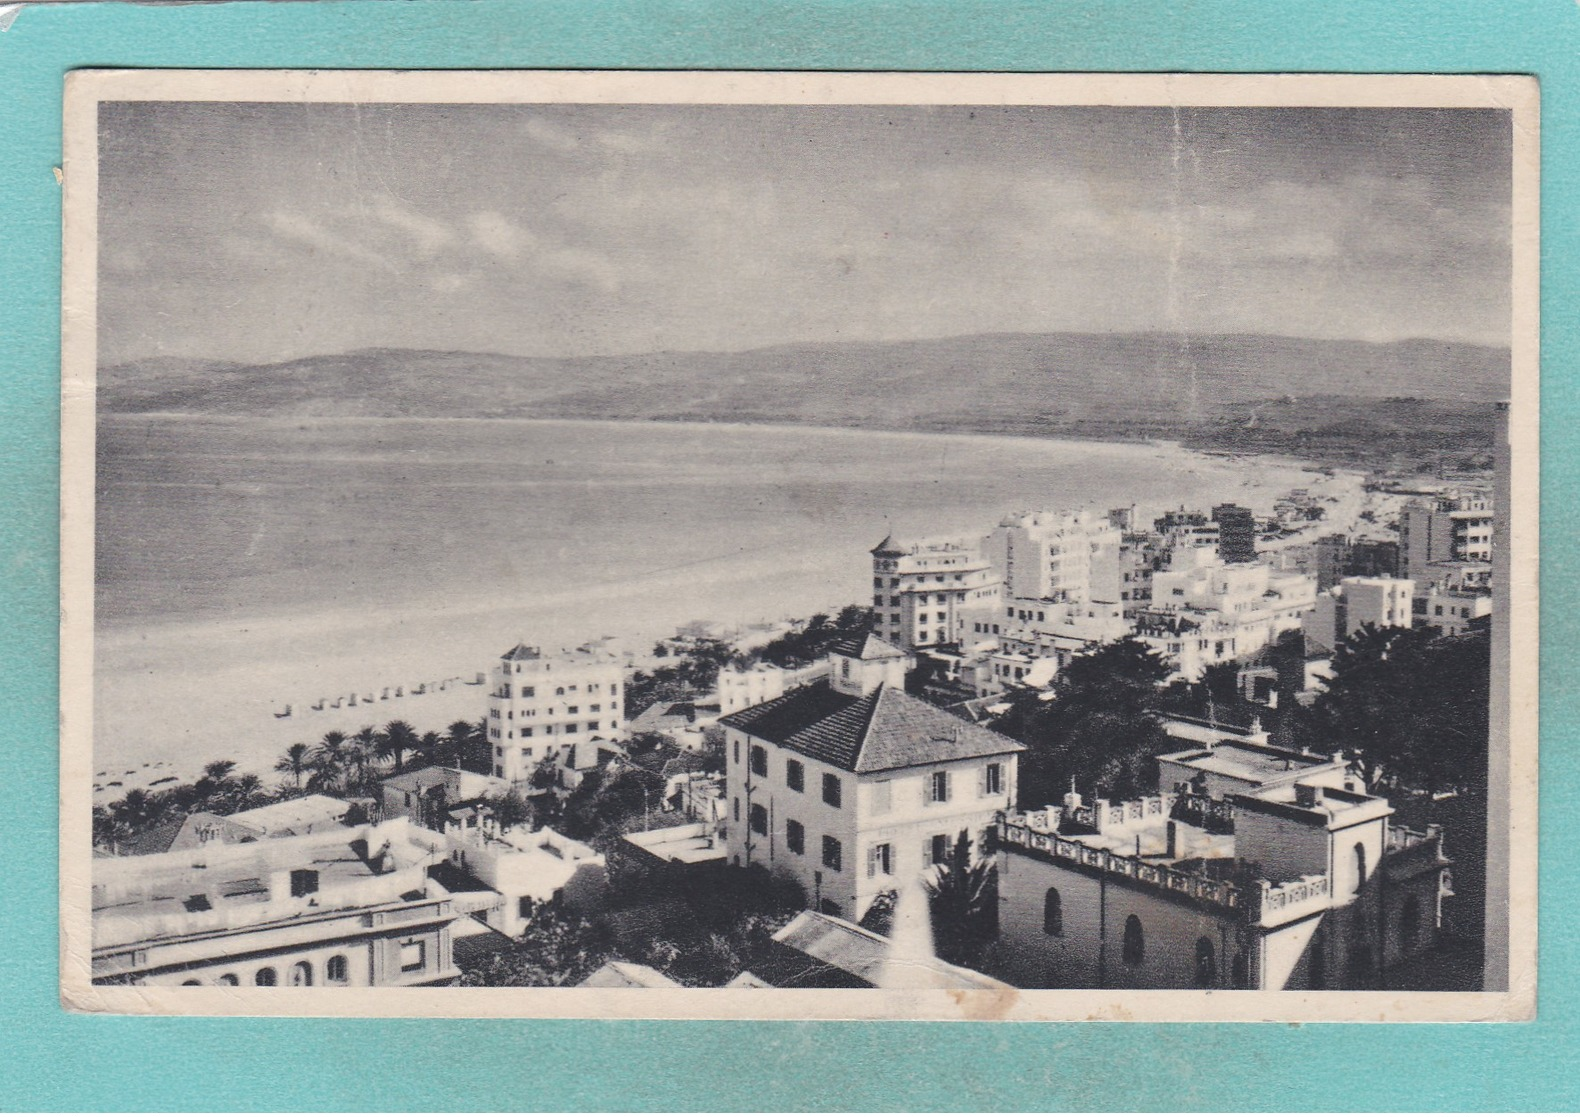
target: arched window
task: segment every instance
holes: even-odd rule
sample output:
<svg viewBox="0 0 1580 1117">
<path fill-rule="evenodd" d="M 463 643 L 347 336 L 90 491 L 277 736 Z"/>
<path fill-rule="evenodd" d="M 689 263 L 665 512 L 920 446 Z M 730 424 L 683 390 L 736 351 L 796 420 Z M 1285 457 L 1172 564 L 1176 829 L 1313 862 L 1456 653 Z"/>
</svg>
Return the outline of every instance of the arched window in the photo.
<svg viewBox="0 0 1580 1117">
<path fill-rule="evenodd" d="M 201 986 L 201 981 L 194 979 L 188 979 L 181 984 L 184 986 Z"/>
<path fill-rule="evenodd" d="M 326 981 L 333 984 L 344 984 L 348 982 L 348 962 L 345 955 L 334 955 L 326 962 Z"/>
<path fill-rule="evenodd" d="M 276 971 L 271 967 L 265 967 L 257 971 L 254 979 L 255 985 L 271 987 L 277 985 L 277 978 Z"/>
<path fill-rule="evenodd" d="M 308 962 L 302 961 L 295 964 L 291 967 L 289 978 L 291 986 L 311 986 L 313 982 L 312 965 Z"/>
<path fill-rule="evenodd" d="M 1141 922 L 1133 913 L 1125 920 L 1122 943 L 1122 958 L 1125 963 L 1131 965 L 1140 965 L 1144 958 L 1144 934 Z"/>
<path fill-rule="evenodd" d="M 1364 843 L 1357 842 L 1354 847 L 1355 893 L 1359 894 L 1366 880 L 1367 874 L 1367 857 Z"/>
<path fill-rule="evenodd" d="M 1216 982 L 1216 966 L 1214 945 L 1209 937 L 1203 936 L 1197 940 L 1195 950 L 1195 985 L 1199 988 L 1211 988 Z"/>
<path fill-rule="evenodd" d="M 1406 897 L 1401 910 L 1399 925 L 1399 935 L 1401 950 L 1411 950 L 1416 944 L 1420 934 L 1421 908 L 1417 897 L 1411 895 Z"/>
<path fill-rule="evenodd" d="M 224 986 L 239 986 L 239 979 L 237 975 L 233 973 L 228 973 L 221 976 L 218 980 L 218 984 Z"/>
<path fill-rule="evenodd" d="M 1052 936 L 1063 936 L 1062 901 L 1059 891 L 1055 888 L 1049 888 L 1045 894 L 1043 916 L 1043 929 L 1045 934 Z"/>
</svg>

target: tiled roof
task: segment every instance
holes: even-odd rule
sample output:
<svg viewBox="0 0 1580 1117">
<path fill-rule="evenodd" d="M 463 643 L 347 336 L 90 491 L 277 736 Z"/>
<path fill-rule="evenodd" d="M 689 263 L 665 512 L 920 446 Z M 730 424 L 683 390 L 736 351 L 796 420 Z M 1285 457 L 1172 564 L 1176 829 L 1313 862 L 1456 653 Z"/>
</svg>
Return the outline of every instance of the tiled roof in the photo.
<svg viewBox="0 0 1580 1117">
<path fill-rule="evenodd" d="M 523 643 L 519 643 L 500 658 L 507 661 L 517 661 L 536 660 L 541 658 L 540 649 Z"/>
<path fill-rule="evenodd" d="M 895 541 L 891 531 L 870 553 L 874 555 L 895 556 L 902 555 L 904 552 Z"/>
<path fill-rule="evenodd" d="M 834 643 L 830 649 L 833 653 L 863 660 L 876 660 L 905 658 L 904 652 L 874 635 L 869 633 L 864 635 L 843 637 Z"/>
<path fill-rule="evenodd" d="M 885 685 L 861 697 L 840 693 L 824 681 L 723 718 L 721 723 L 833 766 L 859 774 L 1022 751 L 1023 746 L 1009 738 L 960 719 L 920 699 Z"/>
</svg>

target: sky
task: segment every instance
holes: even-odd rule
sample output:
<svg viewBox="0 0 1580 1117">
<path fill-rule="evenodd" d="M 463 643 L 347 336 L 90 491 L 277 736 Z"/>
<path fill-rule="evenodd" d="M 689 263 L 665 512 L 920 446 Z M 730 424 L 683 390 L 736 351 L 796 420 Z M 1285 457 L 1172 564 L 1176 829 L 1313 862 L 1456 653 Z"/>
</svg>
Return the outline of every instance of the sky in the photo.
<svg viewBox="0 0 1580 1117">
<path fill-rule="evenodd" d="M 558 356 L 684 350 L 739 350 L 780 343 L 914 339 L 993 332 L 1246 332 L 1383 341 L 1420 337 L 1506 346 L 1510 311 L 1510 123 L 1496 110 L 1111 108 L 903 106 L 388 105 L 135 102 L 100 106 L 100 364 L 164 356 L 259 363 L 380 346 Z"/>
</svg>

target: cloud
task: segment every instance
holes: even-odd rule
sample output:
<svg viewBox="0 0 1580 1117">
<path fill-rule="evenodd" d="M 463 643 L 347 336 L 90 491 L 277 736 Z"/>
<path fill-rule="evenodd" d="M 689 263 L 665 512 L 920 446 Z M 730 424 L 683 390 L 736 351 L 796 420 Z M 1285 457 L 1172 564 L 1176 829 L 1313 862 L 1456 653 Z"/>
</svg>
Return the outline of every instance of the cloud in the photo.
<svg viewBox="0 0 1580 1117">
<path fill-rule="evenodd" d="M 300 213 L 276 210 L 262 215 L 259 220 L 281 239 L 307 249 L 312 253 L 346 259 L 388 270 L 395 270 L 393 262 L 385 255 L 331 229 Z"/>
<path fill-rule="evenodd" d="M 469 214 L 465 220 L 472 245 L 503 260 L 512 261 L 537 243 L 537 238 L 520 224 L 495 211 L 481 211 Z"/>
<path fill-rule="evenodd" d="M 408 236 L 421 255 L 430 256 L 456 243 L 458 238 L 454 230 L 448 224 L 415 212 L 396 203 L 393 199 L 383 198 L 377 201 L 366 211 L 368 215 L 387 226 Z"/>
</svg>

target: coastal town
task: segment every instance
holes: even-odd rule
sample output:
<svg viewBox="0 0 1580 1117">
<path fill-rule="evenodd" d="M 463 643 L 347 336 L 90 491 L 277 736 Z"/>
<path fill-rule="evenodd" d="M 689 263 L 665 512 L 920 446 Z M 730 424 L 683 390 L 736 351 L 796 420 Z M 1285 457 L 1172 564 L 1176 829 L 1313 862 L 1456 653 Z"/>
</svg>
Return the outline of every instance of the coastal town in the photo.
<svg viewBox="0 0 1580 1117">
<path fill-rule="evenodd" d="M 216 755 L 199 776 L 95 784 L 92 966 L 95 983 L 191 986 L 515 986 L 807 988 L 1326 990 L 1480 988 L 1491 630 L 1502 508 L 1485 470 L 1434 476 L 1340 474 L 1327 467 L 1263 507 L 1235 494 L 1201 507 L 1085 507 L 983 511 L 980 534 L 916 537 L 887 534 L 847 561 L 870 571 L 870 596 L 804 619 L 744 627 L 697 621 L 633 655 L 593 632 L 574 649 L 521 641 L 457 675 L 280 704 L 279 726 L 337 724 L 291 744 L 262 772 Z M 430 691 L 465 713 L 441 725 L 415 721 Z"/>
</svg>

